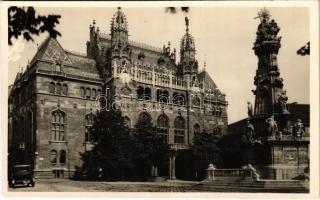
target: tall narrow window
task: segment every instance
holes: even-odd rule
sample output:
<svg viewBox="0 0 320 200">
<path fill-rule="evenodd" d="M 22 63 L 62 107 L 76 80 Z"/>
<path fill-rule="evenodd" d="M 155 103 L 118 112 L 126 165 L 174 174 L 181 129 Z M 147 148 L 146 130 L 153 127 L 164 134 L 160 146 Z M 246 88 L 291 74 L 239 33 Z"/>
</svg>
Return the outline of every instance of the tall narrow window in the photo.
<svg viewBox="0 0 320 200">
<path fill-rule="evenodd" d="M 65 164 L 66 162 L 66 151 L 64 150 L 60 150 L 59 159 L 59 163 L 61 164 Z"/>
<path fill-rule="evenodd" d="M 62 84 L 58 83 L 56 85 L 56 94 L 61 95 L 61 89 L 62 91 L 61 86 L 61 85 Z"/>
<path fill-rule="evenodd" d="M 57 110 L 52 112 L 52 117 L 51 134 L 51 140 L 54 141 L 65 141 L 65 113 L 60 110 Z"/>
<path fill-rule="evenodd" d="M 51 150 L 50 153 L 50 161 L 52 164 L 56 164 L 57 162 L 57 151 L 55 150 Z"/>
<path fill-rule="evenodd" d="M 85 96 L 85 90 L 82 86 L 80 89 L 80 95 L 83 99 Z"/>
<path fill-rule="evenodd" d="M 52 81 L 49 85 L 49 92 L 53 94 L 55 93 L 55 85 Z"/>
<path fill-rule="evenodd" d="M 97 95 L 97 93 L 96 89 L 92 89 L 92 99 L 96 99 Z"/>
<path fill-rule="evenodd" d="M 90 88 L 86 88 L 86 98 L 89 99 L 91 98 L 91 89 Z"/>
<path fill-rule="evenodd" d="M 168 143 L 168 139 L 169 125 L 169 121 L 167 116 L 163 114 L 159 116 L 157 120 L 157 134 L 161 137 L 162 137 L 164 142 L 167 143 Z"/>
<path fill-rule="evenodd" d="M 176 118 L 174 122 L 174 143 L 184 144 L 182 143 L 184 143 L 185 131 L 185 121 L 183 117 L 180 116 Z"/>
<path fill-rule="evenodd" d="M 92 137 L 90 132 L 90 128 L 91 128 L 93 124 L 94 116 L 91 112 L 89 115 L 88 113 L 85 117 L 86 122 L 85 125 L 85 142 L 90 143 L 92 142 Z"/>
<path fill-rule="evenodd" d="M 65 84 L 63 84 L 62 90 L 62 94 L 66 96 L 67 96 L 68 90 L 68 86 Z"/>
<path fill-rule="evenodd" d="M 56 64 L 55 66 L 55 70 L 58 72 L 61 72 L 61 65 L 60 64 Z"/>
</svg>

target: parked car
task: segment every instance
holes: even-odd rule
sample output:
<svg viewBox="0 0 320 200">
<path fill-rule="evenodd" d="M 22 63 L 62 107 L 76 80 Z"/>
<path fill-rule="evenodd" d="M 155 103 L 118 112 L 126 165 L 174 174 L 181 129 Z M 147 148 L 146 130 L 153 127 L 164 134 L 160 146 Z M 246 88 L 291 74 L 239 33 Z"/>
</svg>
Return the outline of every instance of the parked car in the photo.
<svg viewBox="0 0 320 200">
<path fill-rule="evenodd" d="M 31 165 L 14 165 L 11 171 L 9 178 L 9 187 L 14 188 L 17 186 L 15 185 L 25 185 L 34 187 L 35 185 L 35 179 L 33 175 L 33 171 L 31 167 Z"/>
</svg>

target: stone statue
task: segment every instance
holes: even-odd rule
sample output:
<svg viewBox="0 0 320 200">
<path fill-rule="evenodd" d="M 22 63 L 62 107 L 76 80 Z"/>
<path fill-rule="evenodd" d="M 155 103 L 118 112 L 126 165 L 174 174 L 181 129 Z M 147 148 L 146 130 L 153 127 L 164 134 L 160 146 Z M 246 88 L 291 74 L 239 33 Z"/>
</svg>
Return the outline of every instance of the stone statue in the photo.
<svg viewBox="0 0 320 200">
<path fill-rule="evenodd" d="M 274 139 L 278 131 L 278 129 L 276 121 L 275 122 L 274 117 L 273 115 L 266 120 L 266 121 L 268 125 L 267 130 L 267 131 L 268 136 L 272 136 L 270 137 Z"/>
<path fill-rule="evenodd" d="M 286 107 L 286 103 L 288 99 L 288 97 L 286 95 L 286 90 L 283 90 L 282 94 L 279 96 L 278 101 L 279 104 L 281 108 L 281 112 L 284 113 L 288 113 L 288 111 Z"/>
<path fill-rule="evenodd" d="M 248 101 L 247 103 L 248 115 L 249 118 L 252 118 L 253 114 L 253 108 L 251 102 Z"/>
<path fill-rule="evenodd" d="M 292 124 L 288 121 L 286 125 L 283 130 L 283 133 L 286 135 L 292 135 L 293 131 L 293 125 L 290 125 Z"/>
<path fill-rule="evenodd" d="M 254 137 L 255 133 L 253 125 L 251 124 L 249 119 L 247 119 L 247 123 L 245 129 L 245 135 L 247 140 L 252 144 L 254 143 Z"/>
<path fill-rule="evenodd" d="M 305 129 L 302 123 L 301 119 L 297 119 L 297 120 L 293 127 L 293 136 L 300 139 L 302 136 L 303 135 L 305 134 Z"/>
</svg>

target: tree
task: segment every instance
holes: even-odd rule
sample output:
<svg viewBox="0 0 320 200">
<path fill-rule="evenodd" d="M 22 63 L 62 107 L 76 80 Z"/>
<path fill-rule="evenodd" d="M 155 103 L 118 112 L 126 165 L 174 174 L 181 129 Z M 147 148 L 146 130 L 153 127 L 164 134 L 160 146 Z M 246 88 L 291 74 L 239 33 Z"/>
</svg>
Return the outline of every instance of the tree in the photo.
<svg viewBox="0 0 320 200">
<path fill-rule="evenodd" d="M 195 134 L 194 138 L 193 139 L 193 144 L 191 147 L 191 152 L 193 157 L 193 161 L 195 164 L 195 169 L 197 173 L 198 177 L 198 179 L 204 179 L 206 174 L 205 171 L 208 166 L 208 164 L 213 164 L 217 166 L 221 166 L 222 165 L 221 150 L 218 146 L 218 138 L 213 134 L 208 134 L 205 130 L 200 133 Z"/>
<path fill-rule="evenodd" d="M 111 111 L 100 111 L 95 118 L 94 125 L 89 129 L 94 145 L 93 149 L 82 154 L 83 163 L 82 170 L 86 173 L 88 177 L 95 178 L 99 178 L 105 180 L 128 180 L 132 179 L 134 175 L 133 150 L 134 143 L 129 129 L 125 123 L 124 119 L 119 111 L 109 110 Z"/>
<path fill-rule="evenodd" d="M 178 9 L 174 7 L 167 7 L 166 10 L 166 12 L 168 12 L 172 14 L 176 14 Z M 181 12 L 183 12 L 188 13 L 189 11 L 189 7 L 180 7 Z"/>
<path fill-rule="evenodd" d="M 28 8 L 23 7 L 21 8 L 16 6 L 12 6 L 8 8 L 8 44 L 12 46 L 12 37 L 18 39 L 22 35 L 26 41 L 34 41 L 32 36 L 41 34 L 39 33 L 48 32 L 50 37 L 55 38 L 62 35 L 55 29 L 56 24 L 59 24 L 60 15 L 50 15 L 46 16 L 36 15 L 36 10 L 32 7 L 26 7 Z"/>
<path fill-rule="evenodd" d="M 307 44 L 299 49 L 297 52 L 298 55 L 303 55 L 301 56 L 310 55 L 310 42 L 307 42 Z"/>
<path fill-rule="evenodd" d="M 135 143 L 134 157 L 136 169 L 139 172 L 139 176 L 144 179 L 150 176 L 151 167 L 154 166 L 154 167 L 159 166 L 164 159 L 167 154 L 168 146 L 164 141 L 163 138 L 158 135 L 150 120 L 146 118 L 140 118 L 135 126 L 135 130 L 133 135 Z"/>
</svg>

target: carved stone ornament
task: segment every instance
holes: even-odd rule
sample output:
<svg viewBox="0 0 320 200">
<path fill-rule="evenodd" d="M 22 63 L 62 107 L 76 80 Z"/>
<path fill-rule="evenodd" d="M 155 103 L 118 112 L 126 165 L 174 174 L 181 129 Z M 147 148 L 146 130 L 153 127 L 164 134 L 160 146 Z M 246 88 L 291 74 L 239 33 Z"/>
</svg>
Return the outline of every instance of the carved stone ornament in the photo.
<svg viewBox="0 0 320 200">
<path fill-rule="evenodd" d="M 123 95 L 129 96 L 130 95 L 132 91 L 130 87 L 126 84 L 126 85 L 121 88 L 121 91 Z"/>
</svg>

